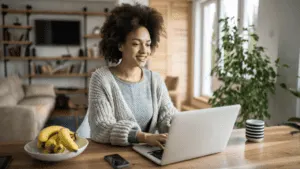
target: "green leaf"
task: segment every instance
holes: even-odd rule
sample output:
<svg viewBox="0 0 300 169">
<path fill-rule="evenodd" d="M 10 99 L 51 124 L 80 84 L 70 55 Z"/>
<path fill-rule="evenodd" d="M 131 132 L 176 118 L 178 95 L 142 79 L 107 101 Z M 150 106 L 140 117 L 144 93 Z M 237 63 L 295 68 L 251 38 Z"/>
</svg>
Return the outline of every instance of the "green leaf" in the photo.
<svg viewBox="0 0 300 169">
<path fill-rule="evenodd" d="M 300 118 L 296 117 L 292 117 L 287 120 L 290 122 L 296 122 L 300 123 Z"/>
<path fill-rule="evenodd" d="M 259 38 L 257 34 L 251 34 L 251 38 L 252 36 L 254 40 L 257 41 L 259 40 Z"/>
<path fill-rule="evenodd" d="M 263 52 L 264 52 L 264 48 L 262 47 L 257 47 L 257 50 Z"/>
<path fill-rule="evenodd" d="M 275 61 L 276 64 L 278 64 L 280 60 L 280 58 L 277 58 Z"/>
<path fill-rule="evenodd" d="M 289 65 L 285 64 L 283 64 L 283 67 L 288 68 L 289 68 Z"/>
<path fill-rule="evenodd" d="M 297 91 L 292 89 L 288 89 L 293 95 L 299 98 L 300 96 L 300 92 Z"/>
<path fill-rule="evenodd" d="M 285 83 L 281 83 L 280 86 L 285 89 L 287 89 L 287 87 Z"/>
</svg>

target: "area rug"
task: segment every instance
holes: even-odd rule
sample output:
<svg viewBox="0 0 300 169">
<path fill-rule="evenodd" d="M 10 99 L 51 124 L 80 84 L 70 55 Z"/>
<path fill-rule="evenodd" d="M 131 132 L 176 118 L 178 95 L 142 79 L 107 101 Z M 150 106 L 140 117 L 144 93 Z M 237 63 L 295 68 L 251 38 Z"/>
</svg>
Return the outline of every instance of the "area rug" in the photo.
<svg viewBox="0 0 300 169">
<path fill-rule="evenodd" d="M 71 116 L 61 116 L 57 117 L 50 117 L 45 125 L 45 127 L 53 125 L 58 125 L 63 126 L 71 130 L 72 131 L 76 132 L 77 128 L 76 127 L 76 122 L 75 118 L 77 117 Z M 79 117 L 78 120 L 78 126 L 80 126 L 81 122 L 82 122 L 84 117 L 82 118 Z"/>
</svg>

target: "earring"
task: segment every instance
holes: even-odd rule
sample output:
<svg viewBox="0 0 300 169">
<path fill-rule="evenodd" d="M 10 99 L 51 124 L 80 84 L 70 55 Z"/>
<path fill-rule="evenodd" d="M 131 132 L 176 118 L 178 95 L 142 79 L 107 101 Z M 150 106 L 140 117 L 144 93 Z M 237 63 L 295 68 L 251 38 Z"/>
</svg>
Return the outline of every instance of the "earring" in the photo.
<svg viewBox="0 0 300 169">
<path fill-rule="evenodd" d="M 121 45 L 118 45 L 119 52 L 120 50 L 122 53 L 122 49 L 123 50 Z"/>
</svg>

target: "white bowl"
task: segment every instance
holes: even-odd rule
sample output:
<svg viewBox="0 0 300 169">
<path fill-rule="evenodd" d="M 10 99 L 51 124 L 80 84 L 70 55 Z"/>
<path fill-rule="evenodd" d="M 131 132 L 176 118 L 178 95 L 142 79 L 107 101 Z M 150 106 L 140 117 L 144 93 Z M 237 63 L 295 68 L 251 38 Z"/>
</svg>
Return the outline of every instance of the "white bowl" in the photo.
<svg viewBox="0 0 300 169">
<path fill-rule="evenodd" d="M 50 162 L 61 161 L 66 160 L 77 156 L 83 152 L 85 150 L 89 143 L 87 139 L 83 138 L 78 136 L 76 142 L 79 147 L 79 148 L 77 152 L 71 152 L 67 150 L 66 149 L 63 153 L 51 154 L 43 154 L 41 150 L 37 148 L 37 140 L 32 140 L 34 141 L 29 142 L 24 146 L 24 150 L 32 157 L 39 160 L 44 161 L 52 161 Z"/>
</svg>

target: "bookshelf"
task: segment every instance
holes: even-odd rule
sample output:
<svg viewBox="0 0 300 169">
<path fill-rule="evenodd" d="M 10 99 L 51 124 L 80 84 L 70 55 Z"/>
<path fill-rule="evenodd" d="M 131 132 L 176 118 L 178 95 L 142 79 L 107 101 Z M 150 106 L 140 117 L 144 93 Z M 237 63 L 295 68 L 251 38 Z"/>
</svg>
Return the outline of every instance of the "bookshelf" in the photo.
<svg viewBox="0 0 300 169">
<path fill-rule="evenodd" d="M 23 77 L 28 78 L 28 77 L 33 78 L 58 78 L 73 77 L 89 77 L 90 75 L 91 74 L 83 73 L 84 74 L 76 73 L 70 73 L 62 74 L 64 73 L 61 73 L 57 74 L 44 74 L 28 75 Z"/>
<path fill-rule="evenodd" d="M 8 5 L 2 4 L 1 12 L 2 16 L 2 24 L 0 24 L 3 34 L 3 38 L 1 41 L 3 55 L 0 57 L 0 61 L 4 62 L 4 73 L 7 78 L 7 64 L 14 61 L 22 61 L 27 62 L 28 72 L 21 78 L 28 79 L 29 84 L 31 84 L 32 79 L 51 78 L 67 79 L 70 78 L 85 78 L 85 87 L 81 89 L 71 90 L 57 90 L 57 93 L 66 94 L 71 94 L 76 93 L 83 94 L 87 94 L 88 78 L 90 77 L 90 73 L 87 69 L 87 65 L 90 60 L 91 62 L 98 61 L 104 61 L 104 57 L 86 57 L 88 53 L 87 46 L 87 39 L 97 39 L 101 40 L 101 35 L 87 34 L 87 16 L 93 16 L 106 17 L 111 13 L 105 12 L 92 12 L 88 11 L 86 7 L 83 7 L 82 10 L 76 11 L 68 11 L 46 10 L 36 10 L 32 9 L 31 5 L 26 5 L 26 9 L 10 9 Z M 11 45 L 22 46 L 26 48 L 26 50 L 31 48 L 29 47 L 35 42 L 30 39 L 30 31 L 33 30 L 33 26 L 29 23 L 31 15 L 77 15 L 83 17 L 83 31 L 82 44 L 84 48 L 84 56 L 69 57 L 55 56 L 28 56 L 28 53 L 26 56 L 22 56 L 21 52 L 12 52 L 8 50 L 11 46 Z M 78 64 L 82 65 L 79 72 L 67 71 L 60 71 L 57 73 L 47 72 L 47 73 L 39 71 L 37 73 L 34 65 L 41 61 L 43 61 L 48 64 L 54 61 L 75 61 L 79 62 Z M 7 14 L 15 14 L 26 15 L 26 23 L 22 25 L 14 25 L 6 24 L 5 19 Z M 6 38 L 9 36 L 5 36 L 4 32 L 10 29 L 22 29 L 26 30 L 25 35 L 19 41 L 11 40 L 11 38 Z M 14 53 L 16 53 L 21 56 L 15 56 Z"/>
<path fill-rule="evenodd" d="M 48 57 L 42 56 L 44 57 L 38 56 L 30 56 L 26 57 L 14 56 L 10 56 L 8 57 L 2 57 L 1 60 L 5 60 L 18 61 L 26 61 L 30 60 L 35 61 L 44 61 L 59 60 L 63 61 L 64 60 L 72 60 L 76 61 L 93 60 L 103 60 L 105 59 L 101 56 L 95 57 L 96 58 L 80 56 L 78 57 L 68 57 L 52 56 L 46 56 Z"/>
<path fill-rule="evenodd" d="M 37 14 L 60 15 L 79 15 L 96 16 L 105 16 L 109 15 L 109 13 L 101 12 L 96 12 L 78 11 L 62 11 L 44 10 L 33 10 L 29 9 L 27 10 L 9 9 L 2 8 L 1 12 L 15 14 Z"/>
<path fill-rule="evenodd" d="M 1 28 L 14 29 L 31 29 L 34 27 L 30 26 L 25 26 L 11 25 L 1 25 Z"/>
<path fill-rule="evenodd" d="M 55 89 L 56 94 L 87 94 L 88 93 L 88 89 L 84 89 L 80 88 L 78 89 L 71 90 L 63 89 Z"/>
<path fill-rule="evenodd" d="M 6 45 L 10 44 L 23 45 L 29 45 L 33 43 L 29 41 L 2 41 L 3 44 L 8 44 Z"/>
</svg>

